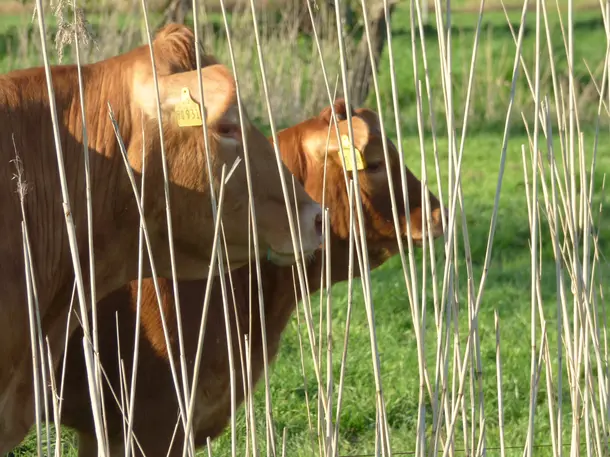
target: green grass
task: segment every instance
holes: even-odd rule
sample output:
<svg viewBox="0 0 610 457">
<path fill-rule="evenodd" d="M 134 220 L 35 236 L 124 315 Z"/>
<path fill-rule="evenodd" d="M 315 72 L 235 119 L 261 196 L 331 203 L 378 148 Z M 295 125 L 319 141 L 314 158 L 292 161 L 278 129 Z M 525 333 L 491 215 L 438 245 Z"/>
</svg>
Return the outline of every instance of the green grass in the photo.
<svg viewBox="0 0 610 457">
<path fill-rule="evenodd" d="M 513 137 L 509 148 L 494 247 L 494 253 L 479 319 L 485 402 L 487 447 L 499 447 L 495 355 L 494 310 L 498 312 L 501 324 L 505 431 L 506 445 L 519 447 L 506 455 L 521 455 L 527 431 L 529 392 L 530 253 L 528 244 L 529 234 L 520 148 L 527 138 Z M 411 451 L 415 449 L 416 426 L 419 385 L 415 336 L 399 258 L 395 257 L 371 274 L 383 383 L 392 440 L 395 451 Z M 374 400 L 375 386 L 372 371 L 368 329 L 360 285 L 357 281 L 350 336 L 341 424 L 341 455 L 374 452 L 375 405 Z M 472 251 L 474 272 L 477 284 L 482 272 L 485 248 L 499 165 L 501 137 L 481 134 L 469 139 L 464 159 L 462 181 Z M 287 427 L 290 438 L 287 455 L 309 455 L 306 410 L 304 405 L 303 378 L 295 361 L 299 358 L 296 317 L 285 333 L 280 353 L 272 372 L 271 385 L 277 430 Z M 551 347 L 556 348 L 556 312 L 555 275 L 548 230 L 544 224 L 544 260 L 542 291 Z M 334 361 L 340 360 L 346 319 L 347 283 L 332 288 L 333 305 Z M 539 393 L 535 445 L 550 444 L 545 379 Z M 429 298 L 426 346 L 436 348 L 433 308 Z M 215 455 L 226 455 L 230 448 L 230 433 L 226 433 L 215 445 Z M 610 147 L 599 151 L 599 170 L 610 170 Z M 316 389 L 310 386 L 315 378 L 312 364 L 308 363 L 309 398 L 316 398 Z M 462 301 L 461 314 L 462 352 L 465 344 L 466 305 Z M 465 300 L 465 266 L 460 264 L 461 297 Z M 405 141 L 405 151 L 418 150 L 416 139 L 410 138 Z M 429 349 L 427 362 L 432 376 L 436 356 Z M 608 228 L 601 238 L 603 249 L 608 250 Z M 262 388 L 257 395 L 258 405 L 265 405 Z M 567 417 L 569 398 L 566 389 L 563 399 Z M 538 449 L 534 455 L 550 455 L 550 449 Z M 566 420 L 564 442 L 569 441 L 569 428 Z M 610 272 L 607 263 L 602 267 L 606 278 Z M 407 163 L 418 163 L 417 153 Z M 243 416 L 240 414 L 240 431 L 244 430 Z M 457 443 L 461 442 L 462 431 L 457 430 Z M 418 252 L 417 259 L 421 274 L 421 256 Z M 339 373 L 336 367 L 333 377 L 338 380 Z M 303 338 L 307 339 L 306 330 L 302 328 Z M 317 294 L 311 303 L 319 303 Z M 259 417 L 263 415 L 264 410 L 259 408 Z M 320 317 L 316 311 L 314 322 Z M 315 399 L 310 404 L 315 409 Z M 488 455 L 500 455 L 494 451 Z M 440 147 L 446 149 L 445 141 Z"/>
<path fill-rule="evenodd" d="M 521 70 L 513 116 L 492 259 L 479 318 L 488 455 L 498 455 L 499 437 L 496 386 L 494 310 L 499 314 L 501 324 L 505 435 L 508 456 L 521 456 L 527 431 L 530 375 L 530 239 L 521 153 L 521 145 L 529 145 L 519 111 L 523 111 L 532 124 L 533 103 Z M 501 13 L 490 13 L 484 17 L 473 100 L 463 161 L 462 183 L 476 285 L 481 277 L 497 179 L 515 46 Z M 395 257 L 371 274 L 385 400 L 394 451 L 407 452 L 415 450 L 419 385 L 415 337 L 399 257 Z M 375 421 L 374 384 L 366 316 L 359 281 L 356 282 L 342 412 L 340 455 L 373 453 Z M 280 353 L 270 375 L 278 447 L 284 426 L 288 432 L 287 456 L 312 456 L 307 417 L 295 317 L 286 329 Z M 599 84 L 605 50 L 605 34 L 599 12 L 578 13 L 575 28 L 575 73 L 578 83 L 578 106 L 589 165 L 592 152 L 597 103 L 585 62 L 590 65 Z M 420 177 L 421 158 L 417 136 L 415 95 L 408 8 L 399 8 L 393 18 L 394 46 L 406 164 Z M 461 124 L 476 16 L 456 13 L 453 35 L 453 83 L 457 122 Z M 555 269 L 546 215 L 541 210 L 542 258 L 542 296 L 552 355 L 557 348 Z M 426 41 L 438 135 L 441 170 L 447 174 L 447 143 L 435 26 L 427 27 Z M 332 288 L 333 303 L 334 361 L 340 360 L 346 316 L 346 282 Z M 603 115 L 597 160 L 595 209 L 602 200 L 601 183 L 610 166 L 607 116 Z M 535 446 L 550 445 L 545 375 L 543 370 L 536 417 Z M 555 65 L 560 79 L 565 85 L 567 65 L 556 13 L 551 14 L 551 23 Z M 427 293 L 427 360 L 430 377 L 434 373 L 436 334 L 430 286 Z M 463 352 L 467 327 L 466 304 L 466 269 L 463 261 L 459 266 L 461 351 Z M 535 15 L 529 14 L 523 50 L 529 73 L 533 76 Z M 389 108 L 391 98 L 387 49 L 380 68 L 381 104 Z M 1 49 L 0 66 L 5 71 L 25 62 L 14 57 L 19 52 L 14 43 Z M 317 393 L 310 354 L 306 348 L 307 391 L 314 411 Z M 427 175 L 434 176 L 430 122 L 425 105 Z M 570 442 L 569 395 L 564 374 L 564 442 Z M 230 454 L 229 430 L 213 444 L 214 455 Z M 263 430 L 264 402 L 262 384 L 256 394 L 258 431 Z M 610 227 L 605 216 L 599 240 L 602 254 L 610 247 Z M 0 40 L 16 28 L 17 18 L 0 18 Z M 34 455 L 35 439 L 31 434 L 14 455 Z M 553 97 L 547 63 L 543 65 L 543 94 Z M 240 411 L 238 419 L 240 446 L 245 432 L 244 414 Z M 610 274 L 608 262 L 603 257 L 598 274 L 605 278 Z M 456 430 L 458 449 L 464 439 L 460 424 Z M 535 456 L 551 455 L 550 448 L 537 448 Z M 519 13 L 511 12 L 511 20 L 517 33 Z M 391 136 L 396 138 L 391 117 L 385 119 Z M 418 250 L 416 257 L 421 280 L 422 253 Z M 446 175 L 442 179 L 444 195 L 447 195 Z M 459 249 L 463 258 L 463 242 L 460 231 Z M 314 324 L 320 318 L 315 305 Z M 543 62 L 548 57 L 544 40 Z M 431 189 L 436 189 L 436 179 L 431 178 Z M 306 329 L 300 328 L 307 346 Z M 73 443 L 68 440 L 65 447 L 69 452 Z M 317 293 L 311 303 L 320 303 Z M 430 403 L 426 408 L 430 425 Z M 367 105 L 376 106 L 372 96 Z M 419 77 L 423 81 L 422 62 Z M 604 285 L 606 297 L 610 289 Z M 303 48 L 310 45 L 303 39 Z M 335 365 L 335 380 L 339 373 Z"/>
</svg>

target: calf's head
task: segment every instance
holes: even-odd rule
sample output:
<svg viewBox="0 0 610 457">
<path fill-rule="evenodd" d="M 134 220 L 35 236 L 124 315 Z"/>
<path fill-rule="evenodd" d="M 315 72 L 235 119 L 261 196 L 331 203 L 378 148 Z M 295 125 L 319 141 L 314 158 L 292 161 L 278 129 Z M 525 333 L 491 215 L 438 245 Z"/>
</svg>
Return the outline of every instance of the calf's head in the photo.
<svg viewBox="0 0 610 457">
<path fill-rule="evenodd" d="M 206 56 L 201 71 L 195 70 L 193 33 L 187 27 L 170 25 L 158 34 L 153 44 L 157 69 L 159 95 L 163 124 L 163 131 L 169 178 L 173 185 L 170 194 L 174 241 L 183 279 L 202 277 L 200 272 L 208 266 L 201 259 L 209 259 L 212 247 L 213 226 L 209 192 L 209 179 L 205 155 L 209 155 L 214 189 L 218 197 L 222 165 L 226 165 L 227 174 L 238 157 L 242 159 L 225 183 L 225 198 L 222 215 L 224 235 L 232 269 L 244 264 L 251 260 L 251 236 L 248 229 L 250 212 L 244 149 L 248 149 L 251 180 L 261 254 L 270 256 L 277 263 L 285 265 L 295 261 L 287 214 L 277 164 L 272 146 L 261 132 L 250 122 L 244 107 L 242 128 L 239 115 L 235 81 L 228 69 Z M 148 49 L 143 47 L 140 60 L 133 67 L 131 94 L 136 103 L 132 115 L 139 119 L 139 110 L 144 112 L 148 156 L 146 164 L 146 191 L 161 197 L 162 170 L 157 115 L 156 91 L 150 61 L 146 56 Z M 294 215 L 299 217 L 304 254 L 308 254 L 319 248 L 321 241 L 321 208 L 306 193 L 301 185 L 296 185 L 296 196 L 293 196 L 289 169 L 282 165 Z M 151 206 L 147 209 L 160 241 L 167 238 L 163 199 L 150 197 Z M 206 149 L 200 112 L 201 103 L 205 111 L 209 142 Z M 129 157 L 133 165 L 138 162 L 138 147 L 133 147 Z M 203 87 L 203 101 L 199 91 L 199 79 Z"/>
<path fill-rule="evenodd" d="M 344 240 L 349 237 L 349 201 L 343 172 L 341 154 L 346 158 L 347 176 L 352 177 L 354 172 L 358 175 L 371 267 L 378 266 L 398 251 L 390 194 L 390 174 L 396 202 L 401 235 L 405 240 L 408 235 L 398 150 L 387 137 L 388 162 L 384 154 L 381 130 L 377 114 L 366 108 L 352 110 L 352 127 L 357 164 L 351 167 L 346 103 L 343 99 L 338 99 L 333 105 L 341 138 L 337 137 L 330 106 L 321 111 L 319 115 L 297 126 L 299 131 L 291 129 L 283 130 L 277 137 L 282 152 L 296 147 L 301 153 L 296 157 L 285 157 L 284 161 L 297 176 L 301 176 L 306 192 L 322 204 L 323 192 L 323 182 L 326 174 L 324 206 L 329 208 L 333 235 Z M 427 232 L 437 239 L 443 233 L 441 212 L 446 210 L 433 193 L 427 191 L 430 207 L 430 217 L 423 217 L 422 204 L 422 190 L 420 180 L 405 166 L 406 183 L 410 224 L 410 234 L 415 245 L 421 246 L 425 223 L 430 220 Z M 328 153 L 324 169 L 328 142 Z"/>
</svg>

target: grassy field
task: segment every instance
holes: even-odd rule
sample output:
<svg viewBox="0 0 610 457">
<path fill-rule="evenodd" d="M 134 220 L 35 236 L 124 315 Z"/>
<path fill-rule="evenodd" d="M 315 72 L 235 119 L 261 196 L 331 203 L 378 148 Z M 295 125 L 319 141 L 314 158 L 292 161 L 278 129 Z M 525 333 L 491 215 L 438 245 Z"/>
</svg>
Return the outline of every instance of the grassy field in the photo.
<svg viewBox="0 0 610 457">
<path fill-rule="evenodd" d="M 530 376 L 530 236 L 521 147 L 530 148 L 521 112 L 532 126 L 534 108 L 529 86 L 521 68 L 515 101 L 491 265 L 479 318 L 483 394 L 485 399 L 487 456 L 500 456 L 496 385 L 494 311 L 498 311 L 501 327 L 506 456 L 522 456 L 527 432 Z M 502 12 L 488 12 L 483 19 L 474 90 L 462 169 L 462 182 L 475 282 L 481 277 L 497 179 L 515 47 L 510 31 Z M 399 258 L 395 257 L 371 274 L 385 399 L 394 453 L 411 453 L 416 445 L 419 385 L 415 336 Z M 374 454 L 375 441 L 375 392 L 366 316 L 361 290 L 356 282 L 341 421 L 339 455 Z M 303 325 L 298 329 L 296 315 L 285 332 L 281 350 L 271 373 L 271 387 L 278 442 L 283 428 L 287 429 L 287 456 L 311 456 L 318 452 L 317 442 L 311 435 L 305 403 L 306 391 L 315 410 L 318 393 L 310 357 L 306 355 L 307 392 L 301 371 L 298 332 L 307 340 Z M 310 41 L 301 37 L 293 43 L 279 42 L 270 31 L 266 49 L 272 88 L 279 93 L 272 103 L 281 126 L 311 116 L 327 103 L 319 77 L 319 61 Z M 595 85 L 601 82 L 606 47 L 604 26 L 599 10 L 577 11 L 574 27 L 575 65 L 577 107 L 589 166 L 591 160 L 598 101 Z M 417 133 L 414 76 L 411 55 L 411 31 L 408 1 L 393 15 L 393 39 L 406 163 L 421 177 L 421 155 Z M 39 65 L 37 31 L 22 15 L 5 15 L 0 18 L 0 69 L 4 71 L 29 65 Z M 452 75 L 457 124 L 461 125 L 477 16 L 467 12 L 454 14 Z M 558 347 L 555 269 L 548 223 L 541 210 L 541 293 L 551 348 Z M 426 27 L 426 42 L 441 169 L 445 175 L 448 165 L 447 133 L 444 113 L 436 26 Z M 104 34 L 113 27 L 131 28 L 138 43 L 138 18 L 90 19 L 100 39 L 99 54 L 108 55 L 129 46 L 125 39 L 118 43 Z M 602 183 L 610 167 L 609 116 L 603 108 L 595 178 L 594 209 L 604 202 Z M 332 289 L 333 305 L 334 359 L 340 361 L 346 320 L 347 284 L 338 284 Z M 549 2 L 549 27 L 559 84 L 567 88 L 567 63 L 559 21 L 554 2 Z M 536 456 L 551 455 L 544 374 L 539 390 L 534 444 Z M 535 50 L 534 15 L 529 13 L 522 51 L 529 75 L 533 78 Z M 437 341 L 432 303 L 429 298 L 426 337 L 428 368 L 433 374 Z M 602 254 L 598 274 L 607 279 L 610 269 L 604 254 L 610 246 L 610 227 L 607 214 L 602 221 L 598 243 Z M 429 111 L 426 106 L 425 156 L 432 189 L 436 189 Z M 379 73 L 382 106 L 390 106 L 391 94 L 387 47 Z M 464 261 L 460 266 L 460 332 L 463 344 L 468 327 L 465 308 L 466 271 Z M 553 98 L 546 40 L 543 47 L 542 94 Z M 213 443 L 213 455 L 230 455 L 230 431 Z M 254 49 L 246 43 L 240 51 L 242 68 L 256 70 L 256 57 L 244 57 Z M 569 395 L 566 381 L 564 388 L 564 441 L 569 442 Z M 33 434 L 14 452 L 15 456 L 36 454 Z M 259 432 L 264 425 L 264 395 L 261 387 L 256 397 Z M 338 65 L 330 47 L 325 55 L 333 84 Z M 207 43 L 228 64 L 221 39 Z M 244 413 L 239 411 L 238 432 L 241 447 L 245 430 Z M 390 108 L 386 109 L 386 126 L 391 136 L 396 138 Z M 245 94 L 254 104 L 257 84 L 252 82 Z M 519 10 L 509 14 L 516 35 L 519 25 Z M 456 443 L 463 442 L 463 430 L 458 422 Z M 247 32 L 236 32 L 235 40 L 247 40 Z M 442 175 L 443 193 L 447 195 L 447 177 Z M 416 254 L 421 279 L 422 252 Z M 461 234 L 458 248 L 463 259 L 464 246 Z M 67 438 L 66 448 L 70 453 L 74 444 Z M 527 152 L 529 175 L 531 180 L 531 160 Z M 376 107 L 373 95 L 366 104 Z M 319 303 L 319 294 L 314 295 L 311 303 Z M 314 323 L 320 317 L 315 305 Z M 472 400 L 467 391 L 466 404 Z M 423 81 L 422 62 L 419 77 Z M 605 296 L 610 291 L 606 281 Z"/>
</svg>

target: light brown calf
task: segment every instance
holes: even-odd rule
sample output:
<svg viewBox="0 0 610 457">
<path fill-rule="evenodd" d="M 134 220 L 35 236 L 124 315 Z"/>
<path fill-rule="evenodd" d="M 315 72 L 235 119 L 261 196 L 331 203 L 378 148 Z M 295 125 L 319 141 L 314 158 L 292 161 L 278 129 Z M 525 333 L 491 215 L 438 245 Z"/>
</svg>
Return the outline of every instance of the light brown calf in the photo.
<svg viewBox="0 0 610 457">
<path fill-rule="evenodd" d="M 135 406 L 134 431 L 147 456 L 166 456 L 178 417 L 178 407 L 170 373 L 158 308 L 151 279 L 142 284 L 141 335 Z M 390 203 L 388 179 L 377 115 L 368 109 L 357 109 L 353 118 L 355 146 L 362 151 L 367 167 L 359 172 L 371 267 L 376 268 L 398 251 Z M 217 277 L 213 284 L 212 303 L 209 309 L 194 417 L 195 443 L 203 446 L 208 436 L 213 438 L 223 431 L 230 417 L 229 367 L 220 281 Z M 313 118 L 279 133 L 278 138 L 284 162 L 315 200 L 321 201 L 324 170 L 324 154 L 331 111 L 330 106 Z M 127 384 L 131 380 L 138 285 L 135 281 L 105 297 L 99 313 L 101 359 L 116 393 L 120 392 L 119 381 L 116 319 L 118 314 L 121 354 L 125 365 Z M 260 323 L 256 279 L 250 284 L 248 265 L 232 272 L 233 291 L 229 291 L 233 352 L 236 363 L 237 402 L 243 402 L 242 371 L 238 341 L 247 332 L 251 321 L 252 381 L 259 381 L 263 368 Z M 330 209 L 331 227 L 332 283 L 347 279 L 348 260 L 349 203 L 339 156 L 339 146 L 333 129 L 331 133 L 327 169 L 326 204 Z M 96 455 L 96 445 L 82 358 L 78 354 L 81 334 L 73 336 L 68 348 L 62 423 L 79 430 L 79 453 L 80 457 Z M 265 262 L 261 264 L 268 350 L 272 359 L 277 354 L 280 337 L 295 307 L 292 270 Z M 187 364 L 191 380 L 205 289 L 205 281 L 180 281 L 179 285 L 180 301 L 194 306 L 185 306 L 182 316 Z M 420 181 L 407 169 L 411 230 L 414 242 L 420 241 L 422 234 Z M 118 456 L 123 450 L 123 423 L 113 395 L 105 390 L 108 435 Z M 406 231 L 398 152 L 388 139 L 390 167 L 399 208 L 403 208 L 400 218 L 402 234 Z M 161 279 L 164 296 L 163 308 L 167 319 L 172 322 L 172 338 L 176 340 L 176 322 L 171 281 Z M 322 256 L 319 250 L 306 269 L 310 292 L 319 289 Z M 435 238 L 442 234 L 441 215 L 442 208 L 437 198 L 430 193 L 432 233 Z M 343 100 L 335 102 L 341 133 L 347 132 L 346 109 Z M 180 424 L 170 455 L 181 455 L 183 430 Z M 249 288 L 252 287 L 253 303 L 249 305 Z"/>
<path fill-rule="evenodd" d="M 64 216 L 44 68 L 32 68 L 0 75 L 0 249 L 0 456 L 21 442 L 34 420 L 32 370 L 21 227 L 22 213 L 13 175 L 17 172 L 11 161 L 19 154 L 28 191 L 24 202 L 44 340 L 48 336 L 55 362 L 61 360 L 65 328 L 74 276 Z M 96 282 L 98 299 L 137 277 L 139 213 L 109 115 L 108 102 L 114 111 L 139 188 L 144 152 L 146 163 L 145 216 L 158 275 L 171 277 L 160 144 L 149 46 L 144 45 L 122 55 L 82 67 L 91 175 Z M 214 227 L 212 216 L 202 126 L 179 127 L 175 110 L 185 89 L 190 90 L 191 104 L 199 111 L 198 78 L 203 80 L 205 106 L 210 134 L 210 148 L 214 185 L 218 193 L 221 166 L 231 167 L 244 148 L 237 115 L 236 84 L 227 68 L 207 57 L 200 73 L 196 70 L 193 33 L 186 27 L 171 24 L 158 33 L 154 42 L 169 177 L 177 276 L 183 279 L 201 279 L 207 277 Z M 54 66 L 52 75 L 67 182 L 84 278 L 89 278 L 82 122 L 76 66 Z M 280 264 L 289 264 L 295 261 L 274 150 L 261 132 L 246 119 L 245 137 L 251 157 L 254 196 L 262 254 L 270 250 Z M 249 262 L 248 209 L 245 167 L 242 160 L 227 184 L 223 215 L 232 268 Z M 298 185 L 296 207 L 305 226 L 305 251 L 313 252 L 321 244 L 321 209 Z M 149 261 L 144 260 L 144 271 L 150 277 Z"/>
</svg>

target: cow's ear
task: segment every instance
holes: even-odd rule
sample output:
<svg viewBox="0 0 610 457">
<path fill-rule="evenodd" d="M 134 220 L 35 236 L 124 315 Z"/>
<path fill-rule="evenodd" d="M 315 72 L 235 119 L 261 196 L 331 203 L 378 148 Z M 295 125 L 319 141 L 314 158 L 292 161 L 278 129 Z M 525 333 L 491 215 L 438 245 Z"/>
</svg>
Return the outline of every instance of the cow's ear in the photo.
<svg viewBox="0 0 610 457">
<path fill-rule="evenodd" d="M 218 63 L 216 59 L 206 51 L 199 42 L 196 46 L 194 32 L 188 27 L 182 24 L 170 23 L 159 30 L 155 36 L 153 44 L 157 74 L 163 76 L 197 69 L 196 58 L 196 48 L 199 46 L 201 58 L 201 68 Z"/>
<path fill-rule="evenodd" d="M 381 132 L 381 128 L 378 114 L 374 111 L 370 109 L 366 108 L 359 108 L 355 110 L 355 114 L 359 117 L 365 120 L 370 127 L 374 130 Z"/>
<path fill-rule="evenodd" d="M 163 117 L 168 116 L 172 124 L 182 128 L 193 128 L 202 125 L 200 105 L 201 101 L 199 94 L 198 76 L 202 79 L 203 91 L 203 102 L 208 126 L 221 126 L 220 134 L 226 131 L 232 136 L 239 127 L 239 119 L 237 113 L 236 82 L 225 65 L 216 64 L 203 68 L 200 73 L 196 70 L 159 77 L 159 91 Z M 136 98 L 138 103 L 151 118 L 156 118 L 157 111 L 153 79 L 142 84 L 136 85 Z"/>
<path fill-rule="evenodd" d="M 368 124 L 361 117 L 352 116 L 353 138 L 353 143 L 356 149 L 356 157 L 357 163 L 355 167 L 351 167 L 351 156 L 348 124 L 347 120 L 338 122 L 339 132 L 339 138 L 333 122 L 330 125 L 320 124 L 320 128 L 316 129 L 308 130 L 303 139 L 303 150 L 313 161 L 323 161 L 328 151 L 328 162 L 342 164 L 341 155 L 347 156 L 346 163 L 349 171 L 354 168 L 361 169 L 367 167 L 364 158 L 363 151 L 369 141 L 370 131 Z"/>
<path fill-rule="evenodd" d="M 157 74 L 163 76 L 186 71 L 192 70 L 196 68 L 195 56 L 196 52 L 194 34 L 191 29 L 183 25 L 172 23 L 167 25 L 158 31 L 153 41 L 153 50 L 155 54 L 155 59 Z"/>
<path fill-rule="evenodd" d="M 338 122 L 347 119 L 347 106 L 345 101 L 343 98 L 339 98 L 334 101 L 333 107 L 329 106 L 325 108 L 319 113 L 318 118 L 330 124 L 332 117 L 332 108 L 334 107 L 336 119 Z M 353 108 L 352 111 L 353 114 Z"/>
</svg>

